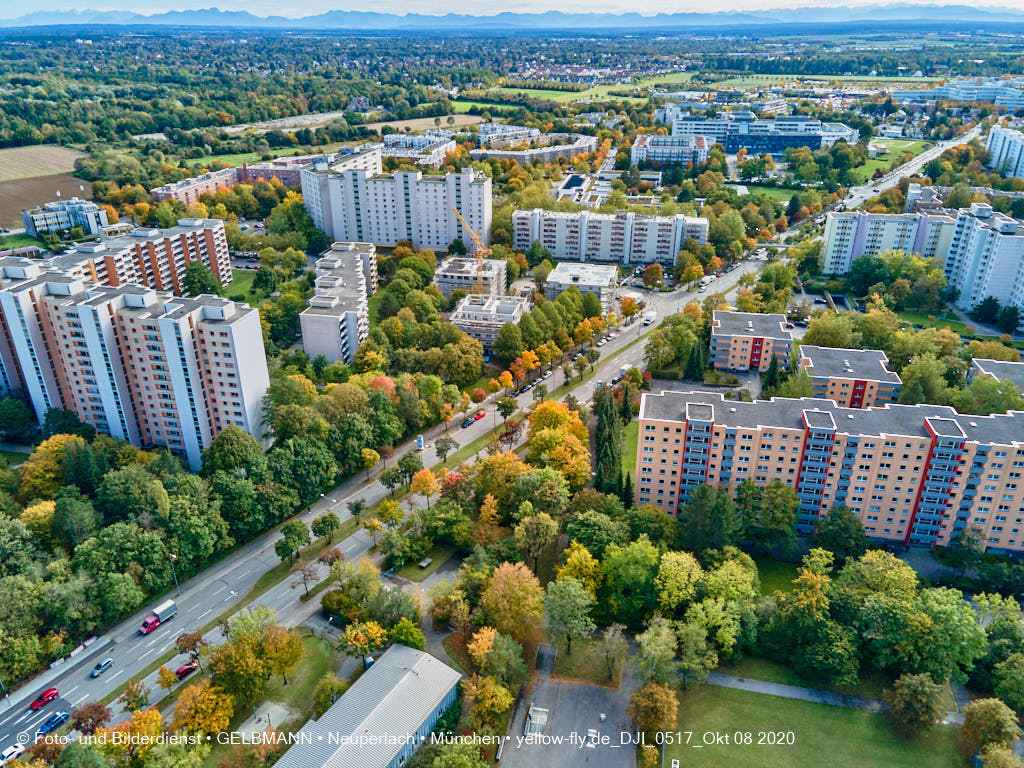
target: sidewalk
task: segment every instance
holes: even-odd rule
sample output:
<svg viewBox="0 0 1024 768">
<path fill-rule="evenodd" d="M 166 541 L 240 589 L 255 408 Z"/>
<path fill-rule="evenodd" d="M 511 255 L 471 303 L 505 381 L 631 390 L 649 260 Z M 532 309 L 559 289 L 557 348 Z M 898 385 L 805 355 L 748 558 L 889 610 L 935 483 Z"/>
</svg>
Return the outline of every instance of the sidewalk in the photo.
<svg viewBox="0 0 1024 768">
<path fill-rule="evenodd" d="M 887 706 L 879 700 L 789 685 L 742 678 L 718 672 L 711 672 L 705 682 L 706 684 L 814 703 L 879 713 L 887 711 Z"/>
</svg>

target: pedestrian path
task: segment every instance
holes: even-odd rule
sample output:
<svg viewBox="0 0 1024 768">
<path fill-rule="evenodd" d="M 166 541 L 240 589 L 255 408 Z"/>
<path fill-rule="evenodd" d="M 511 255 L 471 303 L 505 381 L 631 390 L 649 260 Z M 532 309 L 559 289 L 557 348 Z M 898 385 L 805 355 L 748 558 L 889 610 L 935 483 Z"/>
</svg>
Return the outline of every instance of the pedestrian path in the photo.
<svg viewBox="0 0 1024 768">
<path fill-rule="evenodd" d="M 712 671 L 704 682 L 713 685 L 814 703 L 880 713 L 887 710 L 886 705 L 879 700 L 821 690 L 744 678 Z"/>
</svg>

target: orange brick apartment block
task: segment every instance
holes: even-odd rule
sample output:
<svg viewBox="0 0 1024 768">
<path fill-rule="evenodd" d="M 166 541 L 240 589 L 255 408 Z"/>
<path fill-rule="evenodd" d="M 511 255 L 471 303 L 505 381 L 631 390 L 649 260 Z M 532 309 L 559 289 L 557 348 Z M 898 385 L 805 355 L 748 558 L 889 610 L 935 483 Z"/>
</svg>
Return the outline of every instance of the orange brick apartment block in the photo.
<svg viewBox="0 0 1024 768">
<path fill-rule="evenodd" d="M 782 370 L 789 370 L 792 352 L 793 338 L 783 314 L 762 314 L 715 310 L 713 314 L 710 344 L 710 361 L 715 370 L 744 372 L 749 370 L 764 371 L 769 367 L 772 357 L 777 357 Z"/>
</svg>

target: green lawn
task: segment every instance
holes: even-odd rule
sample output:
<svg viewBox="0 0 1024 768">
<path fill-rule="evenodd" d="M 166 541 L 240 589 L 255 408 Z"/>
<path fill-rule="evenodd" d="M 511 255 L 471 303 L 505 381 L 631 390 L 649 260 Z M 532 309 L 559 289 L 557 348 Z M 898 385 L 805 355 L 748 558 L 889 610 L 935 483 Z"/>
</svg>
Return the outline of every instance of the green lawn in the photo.
<svg viewBox="0 0 1024 768">
<path fill-rule="evenodd" d="M 217 162 L 224 165 L 235 166 L 245 163 L 253 163 L 261 160 L 265 154 L 273 158 L 288 156 L 336 152 L 340 147 L 356 142 L 336 142 L 323 145 L 299 147 L 289 147 L 273 149 L 266 153 L 258 152 L 229 153 L 186 160 L 183 164 L 190 167 L 202 166 L 208 167 Z"/>
<path fill-rule="evenodd" d="M 776 590 L 786 592 L 793 589 L 793 581 L 796 577 L 798 565 L 794 563 L 780 562 L 772 559 L 765 555 L 755 555 L 754 558 L 758 568 L 761 583 L 762 595 L 772 595 Z"/>
<path fill-rule="evenodd" d="M 380 291 L 367 298 L 368 307 L 369 323 L 372 328 L 378 324 L 378 314 L 383 295 Z"/>
<path fill-rule="evenodd" d="M 613 677 L 609 678 L 606 660 L 600 638 L 589 638 L 574 639 L 572 646 L 572 655 L 567 655 L 561 647 L 556 656 L 553 671 L 553 677 L 589 684 L 615 688 L 619 687 L 621 676 L 621 667 L 616 667 Z"/>
<path fill-rule="evenodd" d="M 957 334 L 966 335 L 968 326 L 952 313 L 946 312 L 939 312 L 935 313 L 908 311 L 899 311 L 898 316 L 905 322 L 924 327 L 940 328 L 947 327 Z"/>
<path fill-rule="evenodd" d="M 329 672 L 336 671 L 341 665 L 343 658 L 330 641 L 324 640 L 314 635 L 309 635 L 302 638 L 305 654 L 299 665 L 288 677 L 288 684 L 284 685 L 279 676 L 272 679 L 266 700 L 277 702 L 308 717 L 311 713 L 312 692 L 319 680 Z"/>
<path fill-rule="evenodd" d="M 636 468 L 636 458 L 638 447 L 638 439 L 639 421 L 635 420 L 625 425 L 623 432 L 622 469 L 623 475 L 632 474 Z"/>
<path fill-rule="evenodd" d="M 29 453 L 16 452 L 14 451 L 0 450 L 0 456 L 7 460 L 8 464 L 13 467 L 22 463 L 29 457 Z"/>
<path fill-rule="evenodd" d="M 482 111 L 488 111 L 492 113 L 501 113 L 513 111 L 519 107 L 512 105 L 505 105 L 477 102 L 470 100 L 453 100 L 452 103 L 455 113 L 460 114 L 464 114 L 469 113 L 472 108 L 475 107 Z"/>
<path fill-rule="evenodd" d="M 791 199 L 793 195 L 798 193 L 798 190 L 756 185 L 744 184 L 742 181 L 737 183 L 746 186 L 749 194 L 761 193 L 766 195 L 772 199 L 783 202 L 787 202 Z"/>
<path fill-rule="evenodd" d="M 852 766 L 869 766 L 873 768 L 960 768 L 964 765 L 955 750 L 956 729 L 939 727 L 925 737 L 910 739 L 898 736 L 884 716 L 856 710 L 838 708 L 712 686 L 701 686 L 681 694 L 678 727 L 683 739 L 690 733 L 690 745 L 670 745 L 665 750 L 666 766 L 677 758 L 682 765 L 709 768 L 846 768 Z M 759 733 L 792 734 L 793 745 L 758 745 Z M 692 744 L 703 744 L 706 734 L 717 734 L 728 738 L 728 744 L 711 744 L 695 749 Z M 751 734 L 753 744 L 737 744 L 736 733 Z"/>
<path fill-rule="evenodd" d="M 909 150 L 916 156 L 933 146 L 930 142 L 899 139 L 873 139 L 870 143 L 881 145 L 888 150 L 883 153 L 879 153 L 876 157 L 867 159 L 864 165 L 853 169 L 859 178 L 860 184 L 869 181 L 877 170 L 887 171 L 892 163 L 897 160 L 902 153 Z"/>
<path fill-rule="evenodd" d="M 398 575 L 412 582 L 420 583 L 433 573 L 456 552 L 456 547 L 445 544 L 440 544 L 433 547 L 426 556 L 433 560 L 427 568 L 420 568 L 418 562 L 407 563 L 397 570 Z"/>
<path fill-rule="evenodd" d="M 23 248 L 33 246 L 37 246 L 41 248 L 45 248 L 45 243 L 39 239 L 25 234 L 21 235 L 0 236 L 0 250 Z"/>
<path fill-rule="evenodd" d="M 232 274 L 233 280 L 223 289 L 223 294 L 228 297 L 236 295 L 242 295 L 245 302 L 252 304 L 258 303 L 259 299 L 253 291 L 253 284 L 257 270 L 233 269 Z"/>
</svg>

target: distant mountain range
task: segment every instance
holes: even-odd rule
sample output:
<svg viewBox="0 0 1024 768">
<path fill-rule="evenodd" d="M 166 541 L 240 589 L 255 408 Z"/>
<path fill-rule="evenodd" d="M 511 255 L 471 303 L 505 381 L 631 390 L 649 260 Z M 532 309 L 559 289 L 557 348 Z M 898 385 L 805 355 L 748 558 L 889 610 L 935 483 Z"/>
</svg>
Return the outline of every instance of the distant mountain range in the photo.
<svg viewBox="0 0 1024 768">
<path fill-rule="evenodd" d="M 771 9 L 755 12 L 665 13 L 649 16 L 633 13 L 565 13 L 557 11 L 538 13 L 501 13 L 489 16 L 458 14 L 433 15 L 419 14 L 394 14 L 340 10 L 299 18 L 277 16 L 261 17 L 242 11 L 225 11 L 215 8 L 166 12 L 146 16 L 134 12 L 82 10 L 56 11 L 37 11 L 12 19 L 0 20 L 0 27 L 79 26 L 104 26 L 108 25 L 221 28 L 352 30 L 376 31 L 429 30 L 478 31 L 607 30 L 664 30 L 668 29 L 779 25 L 784 24 L 820 24 L 917 22 L 922 23 L 961 23 L 1024 22 L 1024 9 L 1004 7 L 972 7 L 965 5 L 924 5 L 900 4 L 850 7 L 822 7 Z"/>
</svg>

